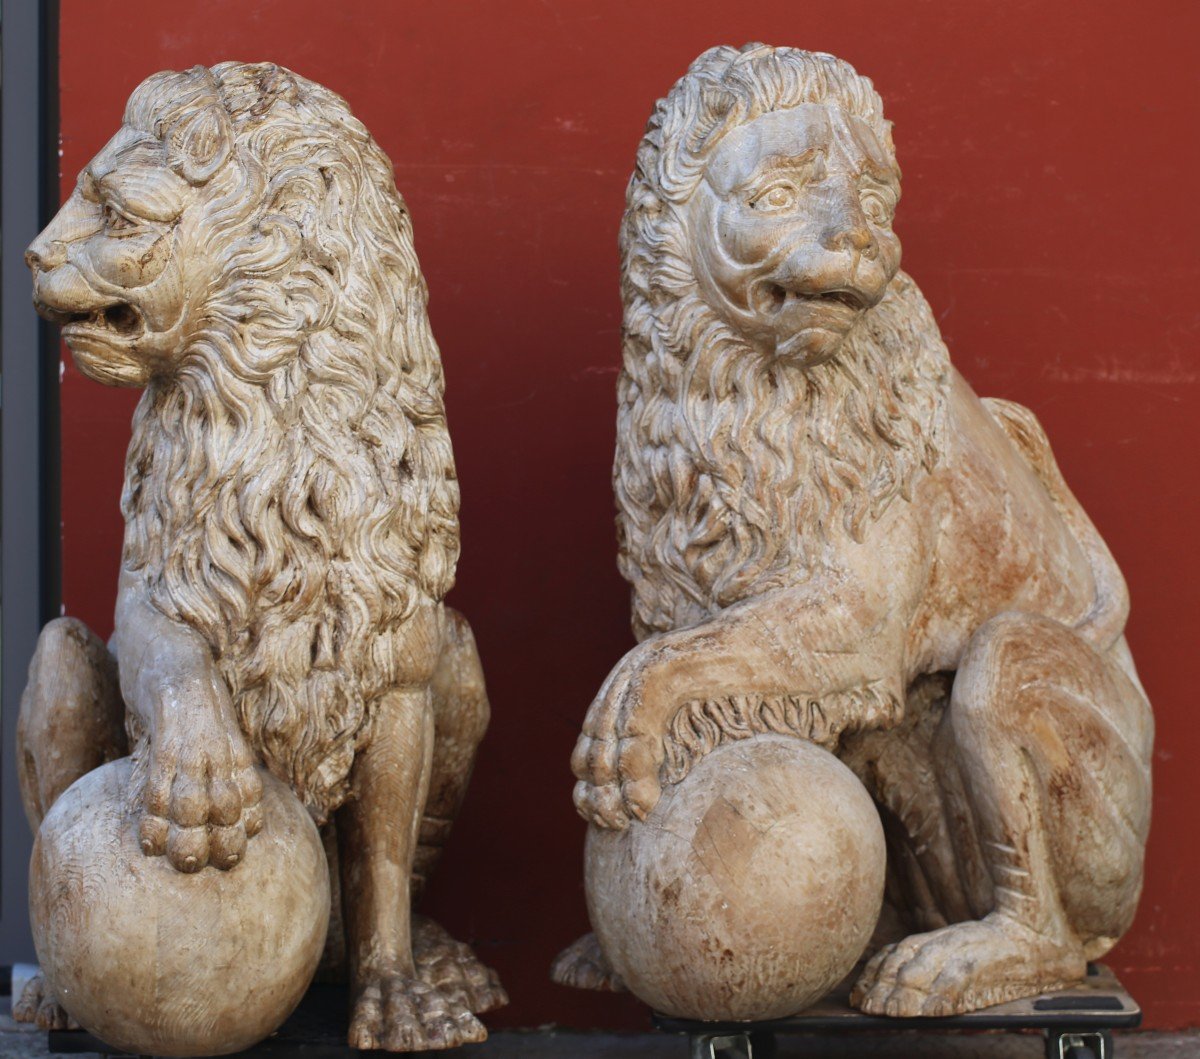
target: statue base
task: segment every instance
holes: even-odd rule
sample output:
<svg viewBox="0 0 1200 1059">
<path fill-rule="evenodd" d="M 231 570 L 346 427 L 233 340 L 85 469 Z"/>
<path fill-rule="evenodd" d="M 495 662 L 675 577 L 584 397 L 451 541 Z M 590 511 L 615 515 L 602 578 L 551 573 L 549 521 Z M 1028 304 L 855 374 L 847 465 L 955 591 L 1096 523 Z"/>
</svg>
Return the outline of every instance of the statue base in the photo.
<svg viewBox="0 0 1200 1059">
<path fill-rule="evenodd" d="M 686 1034 L 690 1042 L 690 1059 L 775 1059 L 777 1035 L 809 1034 L 819 1038 L 843 1034 L 937 1031 L 1039 1031 L 1044 1034 L 1047 1059 L 1112 1059 L 1115 1054 L 1111 1030 L 1135 1028 L 1141 1023 L 1142 1011 L 1107 966 L 1090 964 L 1087 978 L 1079 986 L 999 1005 L 958 1016 L 938 1018 L 896 1018 L 866 1015 L 850 1007 L 845 997 L 833 995 L 797 1016 L 755 1023 L 704 1022 L 654 1015 L 654 1026 L 667 1033 Z"/>
</svg>

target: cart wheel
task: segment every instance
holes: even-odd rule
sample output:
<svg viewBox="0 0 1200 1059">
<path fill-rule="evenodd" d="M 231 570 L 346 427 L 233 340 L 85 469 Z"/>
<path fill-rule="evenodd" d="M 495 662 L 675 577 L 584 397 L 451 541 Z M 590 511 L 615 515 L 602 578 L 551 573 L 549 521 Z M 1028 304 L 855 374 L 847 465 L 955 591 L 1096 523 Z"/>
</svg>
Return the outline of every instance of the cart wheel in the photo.
<svg viewBox="0 0 1200 1059">
<path fill-rule="evenodd" d="M 1073 1032 L 1052 1032 L 1046 1037 L 1046 1059 L 1114 1059 L 1115 1052 L 1111 1033 L 1105 1030 L 1098 1030 Z"/>
<path fill-rule="evenodd" d="M 754 1059 L 754 1052 L 750 1035 L 745 1033 L 734 1033 L 730 1034 L 694 1034 L 690 1036 L 690 1059 Z"/>
<path fill-rule="evenodd" d="M 777 1059 L 775 1033 L 770 1030 L 751 1030 L 747 1027 L 746 1031 L 724 1034 L 690 1034 L 690 1059 Z"/>
</svg>

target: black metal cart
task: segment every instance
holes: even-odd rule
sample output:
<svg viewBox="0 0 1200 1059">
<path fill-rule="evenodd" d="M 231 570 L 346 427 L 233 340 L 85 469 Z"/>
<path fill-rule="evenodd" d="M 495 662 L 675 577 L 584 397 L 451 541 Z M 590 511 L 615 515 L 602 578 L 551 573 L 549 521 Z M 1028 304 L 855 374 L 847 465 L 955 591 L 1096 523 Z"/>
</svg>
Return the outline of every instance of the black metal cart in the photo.
<svg viewBox="0 0 1200 1059">
<path fill-rule="evenodd" d="M 1138 1027 L 1142 1016 L 1138 1006 L 1106 967 L 1090 966 L 1087 980 L 1078 987 L 949 1018 L 900 1019 L 865 1015 L 833 997 L 795 1017 L 760 1023 L 713 1023 L 654 1016 L 652 1021 L 659 1030 L 689 1037 L 691 1059 L 774 1059 L 776 1036 L 787 1034 L 830 1035 L 927 1031 L 1004 1031 L 1037 1030 L 1045 1035 L 1046 1055 L 1052 1059 L 1111 1059 L 1115 1055 L 1111 1030 Z M 246 1059 L 350 1059 L 361 1054 L 346 1045 L 346 996 L 343 988 L 315 985 L 295 1012 L 278 1032 L 242 1054 Z M 56 1054 L 98 1053 L 112 1057 L 125 1056 L 83 1030 L 49 1032 L 49 1052 Z"/>
<path fill-rule="evenodd" d="M 1138 1027 L 1142 1012 L 1109 969 L 1101 965 L 1090 965 L 1087 978 L 1080 986 L 952 1017 L 904 1019 L 866 1015 L 850 1007 L 843 999 L 829 998 L 798 1016 L 758 1023 L 712 1023 L 655 1015 L 652 1022 L 661 1031 L 689 1036 L 691 1059 L 774 1059 L 777 1036 L 801 1034 L 820 1036 L 864 1033 L 930 1031 L 1009 1031 L 1036 1030 L 1044 1034 L 1047 1059 L 1111 1059 L 1115 1055 L 1112 1030 Z"/>
</svg>

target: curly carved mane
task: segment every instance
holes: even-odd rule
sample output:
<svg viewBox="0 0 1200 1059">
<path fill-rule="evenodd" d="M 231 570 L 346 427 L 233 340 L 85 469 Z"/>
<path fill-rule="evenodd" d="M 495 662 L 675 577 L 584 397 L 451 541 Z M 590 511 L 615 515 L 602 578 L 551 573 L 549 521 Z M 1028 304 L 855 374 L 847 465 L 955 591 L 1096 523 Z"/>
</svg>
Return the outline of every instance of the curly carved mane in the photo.
<svg viewBox="0 0 1200 1059">
<path fill-rule="evenodd" d="M 177 371 L 150 384 L 135 414 L 122 506 L 127 523 L 123 563 L 146 579 L 155 606 L 199 631 L 214 651 L 245 729 L 273 772 L 289 782 L 319 820 L 338 804 L 372 704 L 397 678 L 396 633 L 419 605 L 439 601 L 452 584 L 458 552 L 458 490 L 444 413 L 442 368 L 426 315 L 427 294 L 413 247 L 410 221 L 385 155 L 336 94 L 271 64 L 227 64 L 153 76 L 135 91 L 125 123 L 165 141 L 183 117 L 207 109 L 214 135 L 232 138 L 225 164 L 204 179 L 208 211 L 189 249 L 211 272 L 208 293 Z"/>
<path fill-rule="evenodd" d="M 834 359 L 808 371 L 764 356 L 714 313 L 697 291 L 683 209 L 721 137 L 763 113 L 809 102 L 834 102 L 871 124 L 890 148 L 891 132 L 872 84 L 833 56 L 754 45 L 714 48 L 702 55 L 655 109 L 648 125 L 628 189 L 621 239 L 624 339 L 614 476 L 622 573 L 633 587 L 633 627 L 638 636 L 692 624 L 745 597 L 800 579 L 839 532 L 855 539 L 937 461 L 949 358 L 927 304 L 910 278 L 898 273 L 882 302 L 863 317 Z"/>
</svg>

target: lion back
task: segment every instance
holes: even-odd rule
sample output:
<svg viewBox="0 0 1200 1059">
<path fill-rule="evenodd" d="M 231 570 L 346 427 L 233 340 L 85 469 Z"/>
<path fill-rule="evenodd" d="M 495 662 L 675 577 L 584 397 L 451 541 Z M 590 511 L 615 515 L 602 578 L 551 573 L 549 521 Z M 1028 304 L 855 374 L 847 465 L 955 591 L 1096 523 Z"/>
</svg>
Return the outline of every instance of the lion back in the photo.
<svg viewBox="0 0 1200 1059">
<path fill-rule="evenodd" d="M 1054 458 L 1048 437 L 1033 412 L 1018 403 L 996 398 L 983 398 L 983 404 L 1041 481 L 1057 509 L 1087 556 L 1096 588 L 1096 598 L 1091 609 L 1077 627 L 1078 632 L 1102 650 L 1108 649 L 1122 634 L 1130 610 L 1126 585 L 1118 567 L 1102 537 L 1068 486 Z"/>
</svg>

